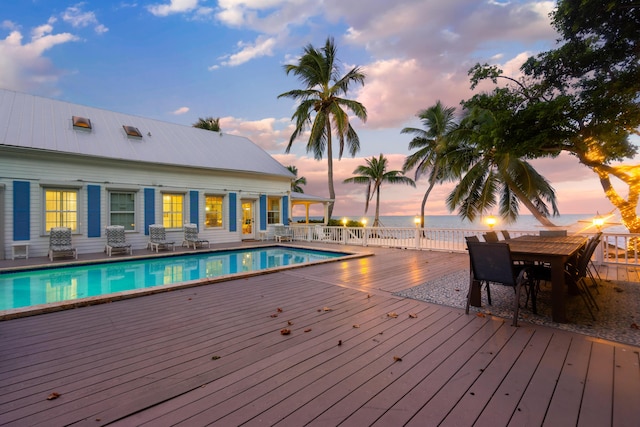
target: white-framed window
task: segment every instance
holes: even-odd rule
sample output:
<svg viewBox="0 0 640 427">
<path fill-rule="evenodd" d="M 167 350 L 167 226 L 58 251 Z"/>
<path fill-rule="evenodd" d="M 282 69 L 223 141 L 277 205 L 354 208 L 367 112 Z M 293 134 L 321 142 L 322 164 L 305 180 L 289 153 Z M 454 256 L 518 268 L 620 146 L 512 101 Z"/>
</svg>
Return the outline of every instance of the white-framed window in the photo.
<svg viewBox="0 0 640 427">
<path fill-rule="evenodd" d="M 123 225 L 126 231 L 134 231 L 136 223 L 136 192 L 113 190 L 109 192 L 109 225 Z"/>
<path fill-rule="evenodd" d="M 280 224 L 281 220 L 280 216 L 281 209 L 280 205 L 281 199 L 280 197 L 267 197 L 267 224 Z"/>
<path fill-rule="evenodd" d="M 162 204 L 163 226 L 168 229 L 182 229 L 184 223 L 185 209 L 184 205 L 185 195 L 176 193 L 164 193 L 162 196 Z"/>
<path fill-rule="evenodd" d="M 45 232 L 48 233 L 52 227 L 69 227 L 75 233 L 78 229 L 78 220 L 79 216 L 78 207 L 78 189 L 72 188 L 44 188 L 44 222 Z"/>
<path fill-rule="evenodd" d="M 219 195 L 205 195 L 205 227 L 210 228 L 222 228 L 224 223 L 223 222 L 223 205 L 224 197 Z"/>
</svg>

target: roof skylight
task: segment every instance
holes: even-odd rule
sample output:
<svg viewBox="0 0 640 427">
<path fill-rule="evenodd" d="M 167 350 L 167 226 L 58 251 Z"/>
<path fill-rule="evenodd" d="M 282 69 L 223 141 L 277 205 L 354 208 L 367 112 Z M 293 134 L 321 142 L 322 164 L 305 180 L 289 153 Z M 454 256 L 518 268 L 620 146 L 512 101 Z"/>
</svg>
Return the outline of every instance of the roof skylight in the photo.
<svg viewBox="0 0 640 427">
<path fill-rule="evenodd" d="M 125 131 L 128 136 L 137 137 L 143 138 L 141 133 L 137 128 L 133 126 L 123 125 L 123 127 Z"/>
<path fill-rule="evenodd" d="M 74 127 L 82 128 L 87 129 L 92 129 L 92 127 L 90 119 L 84 117 L 78 116 L 72 116 L 72 122 Z"/>
</svg>

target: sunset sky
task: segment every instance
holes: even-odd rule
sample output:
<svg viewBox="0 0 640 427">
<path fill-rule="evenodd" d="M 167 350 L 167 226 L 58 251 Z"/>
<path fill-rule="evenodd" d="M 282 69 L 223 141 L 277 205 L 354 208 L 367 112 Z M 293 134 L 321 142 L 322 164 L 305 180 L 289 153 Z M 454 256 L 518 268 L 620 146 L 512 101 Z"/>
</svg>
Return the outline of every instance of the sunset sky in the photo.
<svg viewBox="0 0 640 427">
<path fill-rule="evenodd" d="M 301 87 L 295 77 L 284 74 L 283 66 L 296 60 L 307 43 L 321 48 L 328 36 L 334 37 L 345 71 L 358 64 L 367 76 L 364 87 L 355 87 L 348 96 L 365 104 L 369 118 L 366 123 L 352 122 L 361 139 L 361 152 L 354 158 L 347 157 L 334 163 L 337 201 L 333 216 L 362 216 L 364 208 L 364 186 L 341 184 L 364 159 L 384 153 L 393 169 L 401 169 L 411 136 L 399 133 L 404 126 L 419 127 L 415 114 L 440 100 L 446 105 L 458 107 L 461 100 L 471 97 L 467 72 L 476 62 L 496 64 L 512 75 L 528 56 L 554 47 L 557 35 L 549 24 L 555 1 L 516 0 L 369 0 L 365 2 L 329 0 L 193 0 L 52 2 L 44 0 L 27 0 L 3 4 L 0 14 L 0 87 L 105 109 L 187 125 L 193 124 L 200 117 L 220 117 L 223 132 L 249 137 L 285 165 L 294 165 L 307 180 L 306 193 L 327 197 L 326 158 L 318 162 L 305 152 L 306 140 L 296 141 L 290 154 L 283 154 L 292 131 L 291 117 L 296 105 L 289 99 L 277 99 L 278 94 Z M 557 191 L 561 214 L 609 212 L 613 207 L 605 198 L 596 176 L 568 155 L 556 159 L 533 162 Z M 400 186 L 382 186 L 382 215 L 417 215 L 427 182 L 419 181 L 416 189 Z M 444 201 L 451 186 L 436 187 L 427 205 L 427 214 L 448 214 Z"/>
</svg>

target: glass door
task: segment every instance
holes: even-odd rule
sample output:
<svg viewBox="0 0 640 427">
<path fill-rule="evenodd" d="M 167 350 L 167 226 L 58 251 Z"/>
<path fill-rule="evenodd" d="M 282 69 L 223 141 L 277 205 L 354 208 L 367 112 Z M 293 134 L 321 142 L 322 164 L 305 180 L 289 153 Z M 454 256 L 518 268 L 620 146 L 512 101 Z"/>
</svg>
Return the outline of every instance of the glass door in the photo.
<svg viewBox="0 0 640 427">
<path fill-rule="evenodd" d="M 254 208 L 255 202 L 251 201 L 243 200 L 241 205 L 242 207 L 242 239 L 255 239 L 255 233 L 254 226 L 255 222 L 254 217 Z"/>
</svg>

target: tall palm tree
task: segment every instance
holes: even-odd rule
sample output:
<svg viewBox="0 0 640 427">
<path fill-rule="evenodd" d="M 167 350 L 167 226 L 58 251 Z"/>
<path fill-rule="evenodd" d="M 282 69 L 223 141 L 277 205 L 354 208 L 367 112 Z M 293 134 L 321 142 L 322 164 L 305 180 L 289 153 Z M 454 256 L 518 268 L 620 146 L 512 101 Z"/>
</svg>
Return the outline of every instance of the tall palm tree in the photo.
<svg viewBox="0 0 640 427">
<path fill-rule="evenodd" d="M 367 213 L 370 201 L 375 193 L 376 199 L 376 209 L 373 227 L 379 227 L 379 221 L 380 193 L 380 188 L 383 183 L 398 184 L 406 184 L 415 187 L 415 182 L 410 178 L 405 176 L 403 171 L 397 170 L 387 171 L 388 161 L 382 153 L 378 158 L 365 159 L 367 165 L 359 165 L 353 172 L 355 176 L 344 180 L 344 183 L 367 184 L 366 196 L 365 213 Z"/>
<path fill-rule="evenodd" d="M 505 150 L 499 149 L 501 136 L 499 125 L 491 111 L 484 109 L 473 109 L 462 121 L 458 130 L 461 133 L 467 133 L 465 137 L 469 144 L 460 157 L 466 157 L 468 168 L 447 198 L 447 204 L 450 210 L 458 209 L 458 214 L 463 218 L 472 221 L 479 215 L 491 210 L 498 203 L 500 216 L 506 221 L 511 223 L 517 219 L 520 202 L 524 205 L 543 226 L 555 226 L 549 219 L 550 214 L 558 215 L 555 191 L 548 181 L 541 175 L 525 160 Z M 551 204 L 552 212 L 550 213 L 547 203 Z"/>
<path fill-rule="evenodd" d="M 303 189 L 302 189 L 301 185 L 306 185 L 307 181 L 305 177 L 304 176 L 300 177 L 298 177 L 298 171 L 297 167 L 293 165 L 288 165 L 287 168 L 295 177 L 295 178 L 291 183 L 291 191 L 299 193 L 304 193 Z"/>
<path fill-rule="evenodd" d="M 401 133 L 415 135 L 409 144 L 409 150 L 418 149 L 407 157 L 403 165 L 403 172 L 407 172 L 415 167 L 415 181 L 419 180 L 421 176 L 427 175 L 428 187 L 424 194 L 422 201 L 420 215 L 420 228 L 424 227 L 425 208 L 428 197 L 436 183 L 449 180 L 455 177 L 454 169 L 447 165 L 447 153 L 454 149 L 453 140 L 450 136 L 457 126 L 455 119 L 455 107 L 444 107 L 439 99 L 435 105 L 427 109 L 419 111 L 418 115 L 425 129 L 409 127 L 402 129 Z"/>
<path fill-rule="evenodd" d="M 220 123 L 220 118 L 206 117 L 208 118 L 199 118 L 197 122 L 191 126 L 198 128 L 217 132 L 221 132 Z"/>
<path fill-rule="evenodd" d="M 359 137 L 351 125 L 347 111 L 350 110 L 356 117 L 365 122 L 367 118 L 366 108 L 359 102 L 341 97 L 347 93 L 351 85 L 357 83 L 364 85 L 365 76 L 357 66 L 342 76 L 333 38 L 328 37 L 324 47 L 317 49 L 310 44 L 305 47 L 302 55 L 297 64 L 289 64 L 284 67 L 287 74 L 293 73 L 304 84 L 304 89 L 297 89 L 280 94 L 278 98 L 284 97 L 296 100 L 299 104 L 292 117 L 295 122 L 295 129 L 290 138 L 286 151 L 288 154 L 294 141 L 309 128 L 310 132 L 306 148 L 308 153 L 312 151 L 316 160 L 321 160 L 326 150 L 327 162 L 329 197 L 335 201 L 335 192 L 333 180 L 333 159 L 332 132 L 335 132 L 339 142 L 339 152 L 338 159 L 341 159 L 346 145 L 348 151 L 353 157 L 360 150 Z M 334 202 L 330 202 L 328 210 L 329 219 L 333 213 Z"/>
</svg>

